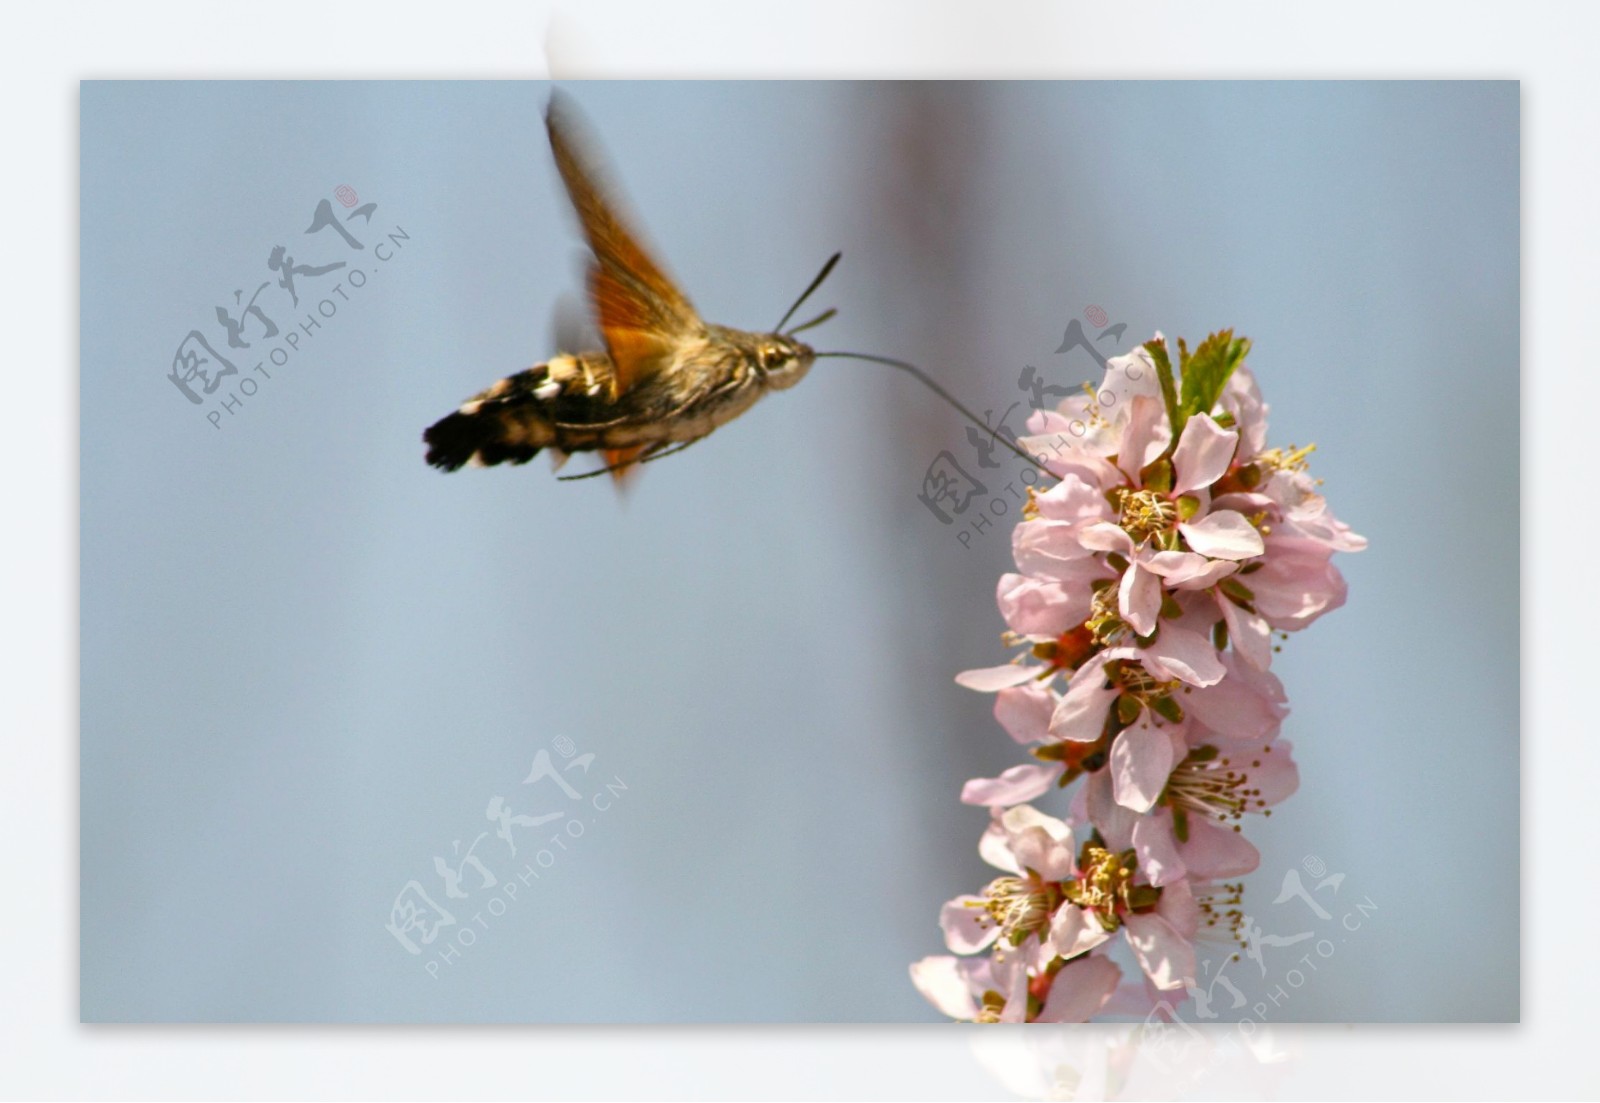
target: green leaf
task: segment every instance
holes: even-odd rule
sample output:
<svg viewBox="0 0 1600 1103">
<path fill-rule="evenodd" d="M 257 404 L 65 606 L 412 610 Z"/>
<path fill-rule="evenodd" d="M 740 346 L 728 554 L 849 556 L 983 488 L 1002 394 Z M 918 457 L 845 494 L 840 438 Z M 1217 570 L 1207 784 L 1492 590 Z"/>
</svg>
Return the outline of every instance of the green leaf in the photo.
<svg viewBox="0 0 1600 1103">
<path fill-rule="evenodd" d="M 1175 442 L 1181 429 L 1182 421 L 1176 383 L 1167 350 L 1163 342 L 1151 339 L 1142 346 L 1149 353 L 1155 365 L 1169 422 L 1173 429 L 1173 438 Z"/>
<path fill-rule="evenodd" d="M 1235 369 L 1248 353 L 1250 346 L 1248 339 L 1234 337 L 1231 328 L 1211 334 L 1188 356 L 1180 343 L 1180 348 L 1185 354 L 1182 360 L 1182 399 L 1179 405 L 1179 417 L 1174 422 L 1175 433 L 1181 433 L 1181 423 L 1197 414 L 1210 412 Z"/>
</svg>

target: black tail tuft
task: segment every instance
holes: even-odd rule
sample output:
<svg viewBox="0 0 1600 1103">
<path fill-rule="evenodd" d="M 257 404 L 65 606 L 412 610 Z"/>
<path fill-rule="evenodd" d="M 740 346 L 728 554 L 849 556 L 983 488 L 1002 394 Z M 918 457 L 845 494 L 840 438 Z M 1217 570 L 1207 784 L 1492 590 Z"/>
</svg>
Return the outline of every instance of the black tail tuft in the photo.
<svg viewBox="0 0 1600 1103">
<path fill-rule="evenodd" d="M 488 466 L 504 463 L 524 464 L 534 458 L 541 449 L 533 445 L 507 443 L 503 435 L 503 426 L 497 414 L 486 407 L 481 411 L 469 414 L 458 411 L 450 414 L 424 431 L 423 438 L 428 447 L 426 462 L 446 472 L 455 471 L 476 459 L 481 465 Z"/>
</svg>

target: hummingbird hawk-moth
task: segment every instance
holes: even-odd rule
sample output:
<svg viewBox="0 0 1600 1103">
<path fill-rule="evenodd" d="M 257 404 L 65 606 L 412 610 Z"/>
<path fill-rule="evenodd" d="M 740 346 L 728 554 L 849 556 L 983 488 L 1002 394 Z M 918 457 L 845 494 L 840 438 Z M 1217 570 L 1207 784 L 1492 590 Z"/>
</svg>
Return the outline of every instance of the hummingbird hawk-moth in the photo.
<svg viewBox="0 0 1600 1103">
<path fill-rule="evenodd" d="M 569 453 L 599 451 L 606 465 L 590 474 L 610 472 L 619 482 L 633 466 L 685 448 L 746 411 L 766 392 L 790 388 L 807 374 L 816 353 L 793 335 L 832 316 L 832 310 L 787 332 L 750 332 L 704 322 L 686 297 L 664 273 L 619 214 L 583 130 L 565 100 L 557 94 L 551 101 L 545 119 L 554 159 L 591 251 L 587 280 L 590 305 L 604 349 L 563 351 L 545 362 L 496 382 L 424 431 L 427 463 L 449 472 L 466 465 L 523 464 L 547 448 L 561 462 Z M 779 331 L 837 261 L 836 254 L 777 326 Z"/>
</svg>

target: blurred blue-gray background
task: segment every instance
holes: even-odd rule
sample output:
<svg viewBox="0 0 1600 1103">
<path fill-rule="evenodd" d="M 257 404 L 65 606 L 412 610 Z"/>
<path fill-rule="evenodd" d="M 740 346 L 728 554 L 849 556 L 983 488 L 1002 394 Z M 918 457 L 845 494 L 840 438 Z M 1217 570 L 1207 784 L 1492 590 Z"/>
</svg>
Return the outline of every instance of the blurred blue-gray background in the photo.
<svg viewBox="0 0 1600 1103">
<path fill-rule="evenodd" d="M 89 83 L 82 85 L 82 429 L 81 1010 L 85 1021 L 934 1021 L 905 968 L 940 947 L 937 906 L 989 877 L 974 848 L 986 814 L 957 802 L 961 781 L 1022 761 L 981 698 L 952 684 L 958 670 L 1004 661 L 992 588 L 1007 564 L 1015 505 L 984 532 L 967 523 L 979 508 L 1005 509 L 1018 464 L 982 469 L 959 422 L 924 391 L 875 367 L 833 360 L 685 454 L 649 468 L 621 502 L 604 480 L 558 484 L 545 463 L 443 476 L 423 465 L 420 430 L 479 388 L 550 354 L 554 304 L 577 289 L 578 240 L 541 131 L 548 86 L 535 83 Z M 1278 656 L 1303 782 L 1298 796 L 1249 828 L 1265 855 L 1248 897 L 1268 931 L 1326 935 L 1337 951 L 1289 978 L 1303 945 L 1228 975 L 1270 1022 L 1516 1020 L 1518 1013 L 1518 747 L 1519 93 L 1516 83 L 1094 83 L 1074 84 L 575 84 L 654 247 L 708 320 L 765 329 L 838 247 L 846 256 L 815 302 L 842 308 L 815 343 L 916 359 L 980 411 L 1010 408 L 1025 364 L 1062 387 L 1094 376 L 1088 356 L 1054 354 L 1073 317 L 1128 325 L 1100 349 L 1229 326 L 1251 336 L 1278 443 L 1317 441 L 1314 465 L 1337 512 L 1373 543 L 1342 562 L 1352 599 Z M 948 527 L 918 500 L 924 471 L 947 449 L 991 492 Z M 239 370 L 194 405 L 166 376 L 191 329 Z M 1346 876 L 1321 922 L 1299 903 L 1273 904 L 1284 873 L 1310 860 Z M 297 267 L 295 307 L 267 261 L 281 244 Z M 526 778 L 542 750 L 566 783 Z M 216 308 L 243 324 L 232 349 Z"/>
</svg>

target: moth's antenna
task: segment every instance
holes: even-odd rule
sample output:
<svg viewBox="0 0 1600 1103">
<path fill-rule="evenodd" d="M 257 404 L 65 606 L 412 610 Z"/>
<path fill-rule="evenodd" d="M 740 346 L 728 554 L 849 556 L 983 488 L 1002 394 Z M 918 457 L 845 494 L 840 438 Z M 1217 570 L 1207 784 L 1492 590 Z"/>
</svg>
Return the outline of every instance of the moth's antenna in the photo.
<svg viewBox="0 0 1600 1103">
<path fill-rule="evenodd" d="M 837 308 L 830 308 L 808 321 L 790 329 L 783 335 L 791 336 L 824 323 L 829 320 L 837 314 Z"/>
<path fill-rule="evenodd" d="M 805 290 L 788 310 L 778 324 L 771 332 L 778 333 L 782 331 L 783 327 L 810 295 L 815 291 L 831 272 L 842 256 L 842 252 L 836 252 L 825 264 L 819 273 Z"/>
<path fill-rule="evenodd" d="M 1054 475 L 1039 459 L 1029 454 L 999 434 L 918 367 L 907 362 L 874 355 L 849 352 L 821 352 L 815 354 L 816 358 L 851 358 L 892 367 L 906 372 L 916 378 L 976 426 L 988 433 L 1003 446 L 1045 474 Z"/>
</svg>

